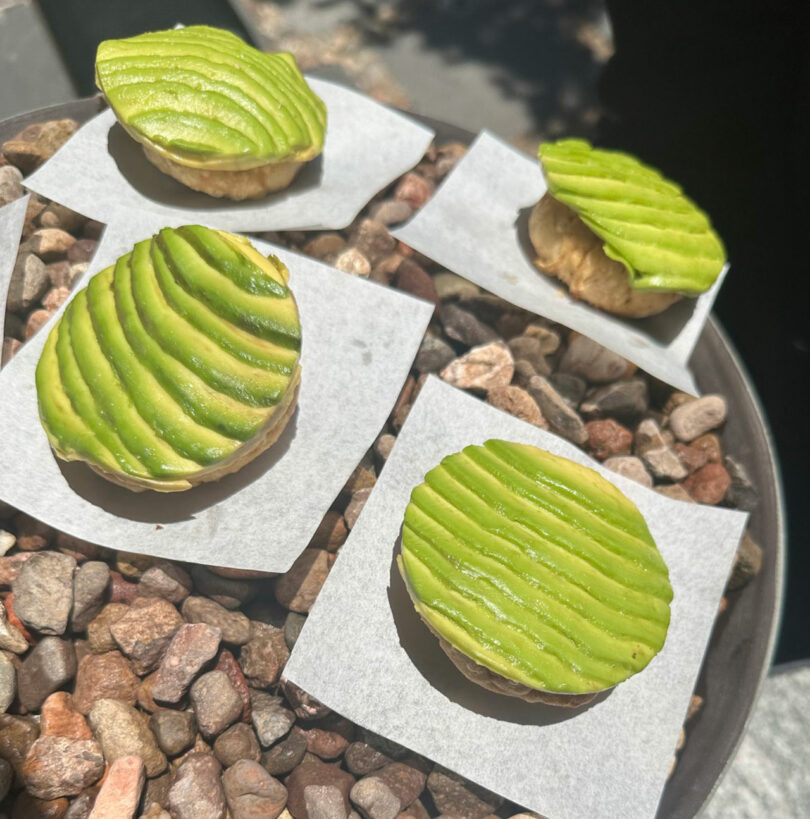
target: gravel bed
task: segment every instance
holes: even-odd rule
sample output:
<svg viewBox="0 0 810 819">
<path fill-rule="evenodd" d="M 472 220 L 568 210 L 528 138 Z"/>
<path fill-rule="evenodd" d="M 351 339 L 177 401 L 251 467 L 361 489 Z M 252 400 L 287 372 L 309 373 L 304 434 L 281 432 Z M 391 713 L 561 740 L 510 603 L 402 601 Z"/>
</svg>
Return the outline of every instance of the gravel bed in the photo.
<svg viewBox="0 0 810 819">
<path fill-rule="evenodd" d="M 306 550 L 285 575 L 273 576 L 172 562 L 97 547 L 54 530 L 0 503 L 0 814 L 13 818 L 142 816 L 199 819 L 268 817 L 389 819 L 526 817 L 530 814 L 393 743 L 350 723 L 284 680 L 284 666 L 309 611 L 366 500 L 427 375 L 433 373 L 500 409 L 569 439 L 610 468 L 679 500 L 753 510 L 758 498 L 741 465 L 723 450 L 722 429 L 728 410 L 723 396 L 693 397 L 674 391 L 590 340 L 498 299 L 397 242 L 387 229 L 419 209 L 467 149 L 457 143 L 431 147 L 421 164 L 377 197 L 346 231 L 266 233 L 261 237 L 309 254 L 346 271 L 430 300 L 436 305 L 433 320 L 388 423 L 340 493 Z M 10 292 L 2 361 L 6 363 L 62 304 L 95 251 L 103 225 L 32 195 Z M 77 124 L 64 120 L 34 125 L 4 145 L 0 163 L 0 205 L 23 195 L 22 178 L 56 149 Z M 761 549 L 748 534 L 741 544 L 720 613 L 761 566 Z M 689 719 L 703 701 L 694 695 Z"/>
</svg>

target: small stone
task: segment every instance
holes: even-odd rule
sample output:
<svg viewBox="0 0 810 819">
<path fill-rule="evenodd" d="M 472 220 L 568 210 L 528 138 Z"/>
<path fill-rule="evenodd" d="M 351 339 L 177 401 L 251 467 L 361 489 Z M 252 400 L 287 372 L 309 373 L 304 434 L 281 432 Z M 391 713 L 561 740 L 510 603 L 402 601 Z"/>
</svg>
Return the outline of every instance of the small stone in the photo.
<svg viewBox="0 0 810 819">
<path fill-rule="evenodd" d="M 214 601 L 204 597 L 190 596 L 184 602 L 182 606 L 183 617 L 190 623 L 203 623 L 218 629 L 221 633 L 222 642 L 236 645 L 243 645 L 250 637 L 250 621 L 243 613 L 236 611 L 230 611 Z"/>
<path fill-rule="evenodd" d="M 70 264 L 68 275 L 68 284 L 71 288 L 75 286 L 78 281 L 83 277 L 88 268 L 88 263 L 82 262 L 80 263 L 74 263 Z"/>
<path fill-rule="evenodd" d="M 76 709 L 71 694 L 62 691 L 51 694 L 43 703 L 40 719 L 40 732 L 42 736 L 60 736 L 75 739 L 92 739 L 92 733 L 83 715 Z"/>
<path fill-rule="evenodd" d="M 635 481 L 651 489 L 653 483 L 652 478 L 645 468 L 644 464 L 640 458 L 633 456 L 615 456 L 609 458 L 604 461 L 604 466 L 610 470 Z"/>
<path fill-rule="evenodd" d="M 373 265 L 391 253 L 396 249 L 396 241 L 385 225 L 379 221 L 367 218 L 361 221 L 351 238 L 352 243 L 369 261 Z"/>
<path fill-rule="evenodd" d="M 421 801 L 417 799 L 410 806 L 400 813 L 398 819 L 430 819 L 430 815 L 425 808 Z"/>
<path fill-rule="evenodd" d="M 386 765 L 375 772 L 374 776 L 386 784 L 398 799 L 403 809 L 415 801 L 425 788 L 427 773 L 411 765 L 400 762 L 393 762 Z"/>
<path fill-rule="evenodd" d="M 4 604 L 0 600 L 0 650 L 9 651 L 15 654 L 24 654 L 30 646 L 20 630 L 9 621 Z"/>
<path fill-rule="evenodd" d="M 721 444 L 718 436 L 712 433 L 707 433 L 691 442 L 692 447 L 700 449 L 705 453 L 707 463 L 723 463 L 723 453 Z"/>
<path fill-rule="evenodd" d="M 375 204 L 370 210 L 369 214 L 372 219 L 386 226 L 398 224 L 405 221 L 410 218 L 413 213 L 413 209 L 406 201 L 388 199 Z"/>
<path fill-rule="evenodd" d="M 226 730 L 214 741 L 213 752 L 223 767 L 228 768 L 240 760 L 249 760 L 257 762 L 261 759 L 261 750 L 255 734 L 251 727 L 243 723 L 237 723 Z"/>
<path fill-rule="evenodd" d="M 72 119 L 61 119 L 28 125 L 25 129 L 2 145 L 2 151 L 8 161 L 19 168 L 24 174 L 28 174 L 54 154 L 78 128 L 77 122 Z"/>
<path fill-rule="evenodd" d="M 332 232 L 328 232 L 319 235 L 314 238 L 309 240 L 303 247 L 303 252 L 308 255 L 331 264 L 337 256 L 346 246 L 346 239 L 338 233 Z"/>
<path fill-rule="evenodd" d="M 149 726 L 156 739 L 159 748 L 169 757 L 175 757 L 192 747 L 195 741 L 197 733 L 197 726 L 194 713 L 190 711 L 163 710 L 152 714 L 149 720 Z"/>
<path fill-rule="evenodd" d="M 18 672 L 18 692 L 21 705 L 28 711 L 37 711 L 48 696 L 72 680 L 77 670 L 75 650 L 71 642 L 54 637 L 44 637 L 25 658 Z"/>
<path fill-rule="evenodd" d="M 153 559 L 147 555 L 119 550 L 116 552 L 115 567 L 124 577 L 134 580 L 139 579 L 146 570 L 153 564 Z"/>
<path fill-rule="evenodd" d="M 375 776 L 370 776 L 358 781 L 352 788 L 350 792 L 350 800 L 358 809 L 363 817 L 367 819 L 396 819 L 402 806 L 400 801 L 387 785 Z"/>
<path fill-rule="evenodd" d="M 117 645 L 110 631 L 110 627 L 127 613 L 129 607 L 122 603 L 108 603 L 87 626 L 88 639 L 90 650 L 96 653 L 103 653 L 117 649 Z"/>
<path fill-rule="evenodd" d="M 727 407 L 725 399 L 718 395 L 708 395 L 680 405 L 673 410 L 669 417 L 669 427 L 679 440 L 687 443 L 692 441 L 700 436 L 717 428 L 724 423 L 727 413 Z"/>
<path fill-rule="evenodd" d="M 435 287 L 442 302 L 451 300 L 477 296 L 480 292 L 479 287 L 473 283 L 451 272 L 444 271 L 436 274 L 433 278 Z"/>
<path fill-rule="evenodd" d="M 68 810 L 69 804 L 68 799 L 64 797 L 52 800 L 38 800 L 25 791 L 20 791 L 16 798 L 11 813 L 11 819 L 64 819 Z"/>
<path fill-rule="evenodd" d="M 526 326 L 523 334 L 528 337 L 537 338 L 541 345 L 542 351 L 545 355 L 550 355 L 554 353 L 559 349 L 561 341 L 559 333 L 543 324 L 538 322 L 534 322 Z"/>
<path fill-rule="evenodd" d="M 453 348 L 441 338 L 428 331 L 423 339 L 414 363 L 414 367 L 419 373 L 430 372 L 437 372 L 444 368 L 456 356 Z"/>
<path fill-rule="evenodd" d="M 723 462 L 731 480 L 730 485 L 725 495 L 726 502 L 739 509 L 750 512 L 754 510 L 759 502 L 759 495 L 751 480 L 745 467 L 739 462 L 727 455 Z"/>
<path fill-rule="evenodd" d="M 0 802 L 2 802 L 7 796 L 13 782 L 14 772 L 10 763 L 4 759 L 0 759 Z"/>
<path fill-rule="evenodd" d="M 241 697 L 224 672 L 215 670 L 202 675 L 191 687 L 190 696 L 200 732 L 207 740 L 216 737 L 226 728 L 241 717 L 243 707 Z"/>
<path fill-rule="evenodd" d="M 222 783 L 232 819 L 276 819 L 284 809 L 287 801 L 287 790 L 282 784 L 268 773 L 258 762 L 244 759 L 237 762 L 222 775 Z"/>
<path fill-rule="evenodd" d="M 362 277 L 368 277 L 371 272 L 371 266 L 369 261 L 357 248 L 348 247 L 335 257 L 334 266 L 339 269 L 351 275 Z"/>
<path fill-rule="evenodd" d="M 414 172 L 409 172 L 400 179 L 395 189 L 394 196 L 395 200 L 407 203 L 414 210 L 418 210 L 428 201 L 433 194 L 435 188 L 431 182 Z"/>
<path fill-rule="evenodd" d="M 14 547 L 16 543 L 16 536 L 14 533 L 1 529 L 0 530 L 0 556 L 6 555 L 8 551 Z"/>
<path fill-rule="evenodd" d="M 22 174 L 19 169 L 11 165 L 5 165 L 0 168 L 0 207 L 8 204 L 20 198 L 24 195 L 24 190 L 21 183 L 23 178 Z"/>
<path fill-rule="evenodd" d="M 17 690 L 17 679 L 15 666 L 11 659 L 4 653 L 0 653 L 0 713 L 5 713 L 14 700 Z"/>
<path fill-rule="evenodd" d="M 307 619 L 306 615 L 299 614 L 294 612 L 289 612 L 286 619 L 284 627 L 284 637 L 287 647 L 290 652 L 293 650 L 294 646 Z"/>
<path fill-rule="evenodd" d="M 404 258 L 401 253 L 395 252 L 384 258 L 373 267 L 370 279 L 386 286 L 390 285 L 398 269 Z"/>
<path fill-rule="evenodd" d="M 631 431 L 612 419 L 589 421 L 585 426 L 588 436 L 588 449 L 595 458 L 603 460 L 612 456 L 629 454 L 633 443 L 633 435 Z"/>
<path fill-rule="evenodd" d="M 49 321 L 53 314 L 52 310 L 38 309 L 29 314 L 25 324 L 23 335 L 25 340 L 29 340 Z"/>
<path fill-rule="evenodd" d="M 195 623 L 182 625 L 175 634 L 162 659 L 152 686 L 151 694 L 154 701 L 175 704 L 180 701 L 201 669 L 216 656 L 220 642 L 220 630 L 203 623 Z"/>
<path fill-rule="evenodd" d="M 290 654 L 285 641 L 283 629 L 277 628 L 261 623 L 253 622 L 251 626 L 250 640 L 241 648 L 239 663 L 246 678 L 250 684 L 258 688 L 264 688 L 268 687 L 277 681 L 285 664 L 289 658 Z"/>
<path fill-rule="evenodd" d="M 349 530 L 353 528 L 357 521 L 371 493 L 372 488 L 364 488 L 354 492 L 344 514 L 344 519 Z"/>
<path fill-rule="evenodd" d="M 427 786 L 432 796 L 437 809 L 443 814 L 462 817 L 466 819 L 482 819 L 495 812 L 504 800 L 469 782 L 448 770 L 437 766 L 427 779 Z"/>
<path fill-rule="evenodd" d="M 374 747 L 362 741 L 350 743 L 345 752 L 344 759 L 347 767 L 352 774 L 361 777 L 376 771 L 391 762 L 390 758 Z"/>
<path fill-rule="evenodd" d="M 88 819 L 90 815 L 99 792 L 97 784 L 87 789 L 70 801 L 70 805 L 65 815 L 64 819 Z"/>
<path fill-rule="evenodd" d="M 67 251 L 67 258 L 72 264 L 83 263 L 87 263 L 91 261 L 93 257 L 99 241 L 88 238 L 83 238 L 76 241 Z"/>
<path fill-rule="evenodd" d="M 398 289 L 411 294 L 417 297 L 433 303 L 437 309 L 440 305 L 440 301 L 432 279 L 422 266 L 410 258 L 404 258 L 396 269 L 396 285 Z"/>
<path fill-rule="evenodd" d="M 620 381 L 595 389 L 582 404 L 579 411 L 586 417 L 599 418 L 606 416 L 611 416 L 626 421 L 633 421 L 645 413 L 649 405 L 648 387 L 646 381 L 639 378 L 624 381 Z"/>
<path fill-rule="evenodd" d="M 251 690 L 251 720 L 261 746 L 267 748 L 287 734 L 295 722 L 295 717 L 293 713 L 283 706 L 281 697 L 275 696 L 263 691 Z"/>
<path fill-rule="evenodd" d="M 25 241 L 25 248 L 36 255 L 45 262 L 50 262 L 66 255 L 76 240 L 70 233 L 59 228 L 42 228 L 36 231 Z"/>
<path fill-rule="evenodd" d="M 171 640 L 176 632 L 183 624 L 183 619 L 172 604 L 160 598 L 137 598 L 124 615 L 110 626 L 110 632 L 123 653 L 132 661 L 135 672 L 140 675 L 147 674 L 158 666 Z"/>
<path fill-rule="evenodd" d="M 220 780 L 221 767 L 213 756 L 203 753 L 191 753 L 178 768 L 176 779 L 169 792 L 168 799 L 172 819 L 225 819 L 226 813 L 225 793 Z"/>
<path fill-rule="evenodd" d="M 11 765 L 17 777 L 22 779 L 22 767 L 25 759 L 31 747 L 39 734 L 39 726 L 34 720 L 28 717 L 13 716 L 6 714 L 0 716 L 0 757 Z"/>
<path fill-rule="evenodd" d="M 322 759 L 331 760 L 341 756 L 353 738 L 354 732 L 354 725 L 343 717 L 333 713 L 318 722 L 309 725 L 301 730 L 307 742 L 307 751 Z"/>
<path fill-rule="evenodd" d="M 279 776 L 287 774 L 299 765 L 307 751 L 307 744 L 305 738 L 300 731 L 294 730 L 286 737 L 262 754 L 261 763 L 272 776 Z"/>
<path fill-rule="evenodd" d="M 508 346 L 501 342 L 493 343 L 474 348 L 464 355 L 454 360 L 441 371 L 441 378 L 449 384 L 464 389 L 477 389 L 486 391 L 499 386 L 505 386 L 510 383 L 514 372 L 514 361 Z"/>
<path fill-rule="evenodd" d="M 124 579 L 120 572 L 111 569 L 110 574 L 109 598 L 110 602 L 131 604 L 137 598 L 138 588 L 137 583 L 133 583 Z"/>
<path fill-rule="evenodd" d="M 308 819 L 347 819 L 347 813 L 342 795 L 339 789 L 333 786 L 325 786 L 311 785 L 306 787 L 304 791 L 305 807 Z"/>
<path fill-rule="evenodd" d="M 241 721 L 246 723 L 251 721 L 251 700 L 250 693 L 247 682 L 241 669 L 233 654 L 228 649 L 223 649 L 220 654 L 214 669 L 223 671 L 228 677 L 236 691 L 239 693 L 243 705 L 242 710 Z"/>
<path fill-rule="evenodd" d="M 275 589 L 276 600 L 287 609 L 301 613 L 308 613 L 328 575 L 329 569 L 329 554 L 323 549 L 305 549 L 295 561 L 290 569 L 276 580 Z M 371 490 L 358 490 L 367 493 Z"/>
<path fill-rule="evenodd" d="M 559 369 L 563 372 L 582 376 L 592 383 L 598 384 L 612 382 L 624 377 L 633 370 L 633 366 L 622 357 L 582 335 L 574 335 L 561 359 Z"/>
<path fill-rule="evenodd" d="M 762 569 L 763 556 L 762 549 L 753 539 L 748 531 L 746 531 L 738 548 L 727 586 L 727 591 L 734 591 L 746 585 Z"/>
<path fill-rule="evenodd" d="M 536 373 L 544 375 L 549 375 L 551 371 L 550 366 L 546 358 L 542 342 L 536 337 L 522 335 L 511 339 L 508 343 L 513 356 L 516 361 L 520 360 L 527 361 L 531 364 Z"/>
<path fill-rule="evenodd" d="M 665 484 L 654 487 L 656 492 L 671 499 L 685 502 L 694 503 L 695 501 L 683 487 L 681 484 L 676 483 L 674 484 Z"/>
<path fill-rule="evenodd" d="M 302 762 L 289 776 L 286 781 L 288 793 L 287 806 L 291 814 L 298 819 L 309 819 L 306 807 L 305 790 L 310 786 L 333 786 L 341 793 L 346 814 L 350 812 L 349 793 L 355 781 L 350 774 L 333 765 L 319 761 Z"/>
<path fill-rule="evenodd" d="M 707 461 L 707 455 L 705 450 L 678 442 L 674 446 L 674 450 L 687 472 L 690 474 L 706 465 Z"/>
<path fill-rule="evenodd" d="M 148 777 L 157 776 L 166 769 L 167 761 L 165 756 L 158 746 L 154 736 L 141 714 L 133 707 L 122 701 L 110 699 L 102 699 L 95 704 L 89 715 L 90 725 L 108 763 L 112 763 L 118 758 L 132 755 L 140 757 L 144 763 Z"/>
<path fill-rule="evenodd" d="M 48 228 L 60 228 L 71 233 L 78 231 L 86 222 L 86 218 L 80 214 L 56 202 L 51 202 L 40 214 L 38 220 L 41 227 Z"/>
<path fill-rule="evenodd" d="M 74 576 L 73 604 L 70 621 L 72 630 L 77 633 L 85 630 L 102 609 L 106 590 L 109 582 L 110 573 L 108 565 L 101 561 L 88 561 L 79 567 Z"/>
<path fill-rule="evenodd" d="M 296 685 L 282 677 L 281 684 L 281 690 L 290 706 L 298 717 L 303 720 L 311 720 L 320 719 L 328 715 L 332 711 L 328 707 Z"/>
<path fill-rule="evenodd" d="M 199 593 L 212 599 L 227 609 L 232 610 L 236 609 L 248 602 L 253 598 L 256 592 L 256 584 L 250 581 L 223 577 L 199 565 L 194 565 L 191 570 L 191 577 L 196 588 Z"/>
<path fill-rule="evenodd" d="M 440 316 L 445 333 L 448 337 L 470 347 L 481 345 L 497 340 L 498 336 L 494 329 L 483 322 L 471 312 L 453 302 L 442 305 Z"/>
<path fill-rule="evenodd" d="M 670 445 L 655 420 L 649 418 L 642 421 L 637 427 L 634 438 L 634 453 L 641 458 L 648 451 L 666 448 Z"/>
<path fill-rule="evenodd" d="M 42 300 L 43 306 L 50 316 L 66 301 L 70 295 L 70 290 L 66 287 L 56 287 L 48 290 Z"/>
<path fill-rule="evenodd" d="M 577 409 L 582 401 L 587 388 L 587 382 L 582 378 L 574 374 L 556 372 L 549 376 L 549 380 L 558 392 L 566 401 L 572 409 Z"/>
<path fill-rule="evenodd" d="M 34 253 L 24 252 L 17 257 L 9 284 L 6 308 L 11 312 L 21 314 L 27 312 L 38 302 L 48 289 L 50 282 L 46 266 Z"/>
<path fill-rule="evenodd" d="M 76 567 L 76 560 L 57 552 L 41 552 L 32 556 L 22 567 L 19 575 L 12 585 L 14 596 L 16 614 L 26 626 L 48 635 L 60 635 L 65 632 L 72 607 L 73 597 L 73 574 Z"/>
<path fill-rule="evenodd" d="M 9 592 L 5 597 L 4 603 L 9 623 L 17 629 L 31 646 L 35 645 L 36 641 L 33 635 L 26 627 L 15 613 L 14 606 L 15 602 L 13 593 Z"/>
<path fill-rule="evenodd" d="M 683 483 L 685 489 L 695 501 L 702 504 L 715 505 L 721 502 L 730 486 L 731 479 L 726 469 L 720 464 L 707 464 L 706 466 L 689 476 Z"/>
<path fill-rule="evenodd" d="M 562 396 L 558 393 L 547 379 L 542 376 L 537 376 L 529 382 L 528 391 L 537 403 L 544 417 L 553 431 L 579 445 L 583 444 L 587 441 L 588 433 L 584 423 L 580 416 L 570 408 Z"/>
<path fill-rule="evenodd" d="M 111 765 L 94 805 L 89 819 L 131 819 L 135 816 L 145 782 L 145 770 L 142 760 L 135 756 L 119 758 Z"/>
<path fill-rule="evenodd" d="M 514 385 L 507 385 L 493 388 L 487 392 L 487 402 L 498 409 L 544 429 L 548 429 L 548 424 L 536 402 L 526 390 Z"/>
<path fill-rule="evenodd" d="M 667 445 L 659 448 L 649 449 L 644 452 L 642 459 L 649 472 L 657 479 L 677 482 L 686 477 L 688 473 L 676 452 Z"/>
<path fill-rule="evenodd" d="M 372 488 L 376 482 L 376 474 L 373 459 L 373 454 L 368 450 L 353 471 L 341 492 L 351 494 L 361 489 Z"/>
<path fill-rule="evenodd" d="M 524 389 L 527 387 L 532 378 L 538 375 L 537 371 L 531 363 L 523 358 L 515 362 L 514 377 L 514 384 Z"/>
<path fill-rule="evenodd" d="M 438 156 L 436 162 L 435 169 L 437 177 L 441 178 L 449 174 L 466 154 L 469 149 L 468 146 L 461 143 L 454 142 L 442 145 L 438 150 Z"/>
<path fill-rule="evenodd" d="M 330 552 L 335 552 L 345 542 L 348 532 L 343 516 L 339 511 L 331 510 L 326 514 L 316 530 L 309 544 L 309 548 L 320 549 L 325 549 Z"/>
<path fill-rule="evenodd" d="M 140 578 L 138 589 L 138 595 L 142 597 L 157 597 L 165 599 L 174 604 L 179 604 L 189 596 L 192 588 L 192 581 L 187 572 L 175 564 L 168 561 L 160 560 L 145 570 Z"/>
<path fill-rule="evenodd" d="M 70 263 L 66 260 L 61 260 L 47 264 L 47 274 L 53 289 L 66 289 L 69 293 L 70 283 Z"/>
<path fill-rule="evenodd" d="M 23 767 L 23 781 L 28 792 L 36 798 L 46 800 L 54 799 L 64 796 L 74 796 L 99 780 L 104 771 L 104 758 L 98 743 L 91 739 L 76 739 L 52 735 L 39 737 L 30 748 Z"/>
</svg>

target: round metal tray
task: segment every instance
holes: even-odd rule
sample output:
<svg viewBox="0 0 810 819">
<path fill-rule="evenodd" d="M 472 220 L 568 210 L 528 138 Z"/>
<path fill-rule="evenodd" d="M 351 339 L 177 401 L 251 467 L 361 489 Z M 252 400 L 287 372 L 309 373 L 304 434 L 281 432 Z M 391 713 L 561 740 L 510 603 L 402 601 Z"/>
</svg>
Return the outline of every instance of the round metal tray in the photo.
<svg viewBox="0 0 810 819">
<path fill-rule="evenodd" d="M 706 703 L 689 724 L 686 744 L 679 754 L 678 764 L 664 792 L 659 809 L 660 817 L 692 817 L 701 810 L 733 758 L 771 662 L 782 607 L 785 542 L 783 496 L 775 451 L 764 413 L 742 362 L 719 323 L 711 316 L 698 342 L 691 363 L 701 391 L 722 393 L 728 400 L 730 413 L 722 435 L 724 450 L 743 463 L 759 492 L 761 501 L 749 520 L 752 536 L 763 548 L 763 570 L 747 586 L 729 596 L 727 610 L 717 618 L 696 690 Z M 93 97 L 47 107 L 0 122 L 0 142 L 7 140 L 30 123 L 69 117 L 84 123 L 104 106 L 99 98 Z M 438 141 L 457 141 L 470 144 L 475 134 L 433 119 L 419 118 L 435 129 Z"/>
</svg>

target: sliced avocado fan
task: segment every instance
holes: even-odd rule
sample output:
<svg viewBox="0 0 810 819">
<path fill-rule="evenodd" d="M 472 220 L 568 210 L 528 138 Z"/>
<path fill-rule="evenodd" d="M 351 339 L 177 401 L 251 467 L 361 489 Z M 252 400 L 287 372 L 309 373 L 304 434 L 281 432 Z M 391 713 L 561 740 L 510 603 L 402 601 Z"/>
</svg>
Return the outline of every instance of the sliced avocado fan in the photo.
<svg viewBox="0 0 810 819">
<path fill-rule="evenodd" d="M 585 224 L 604 241 L 604 254 L 627 267 L 631 287 L 640 290 L 665 291 L 694 295 L 708 290 L 716 280 L 726 261 L 725 249 L 706 215 L 687 197 L 678 185 L 666 179 L 657 171 L 625 153 L 593 148 L 588 142 L 578 139 L 565 139 L 539 145 L 538 153 L 550 194 L 576 212 Z"/>
<path fill-rule="evenodd" d="M 290 53 L 267 54 L 259 51 L 228 31 L 206 26 L 189 27 L 146 33 L 128 39 L 103 41 L 98 47 L 96 59 L 96 81 L 122 125 L 135 140 L 147 143 L 170 160 L 192 167 L 219 170 L 242 170 L 284 160 L 304 161 L 312 158 L 322 151 L 326 125 L 326 109 L 322 100 L 311 90 Z"/>
<path fill-rule="evenodd" d="M 36 369 L 36 380 L 40 417 L 55 452 L 65 460 L 85 460 L 107 474 L 125 476 L 169 489 L 189 488 L 188 479 L 238 453 L 241 447 L 263 431 L 276 412 L 287 404 L 297 383 L 301 336 L 297 306 L 288 285 L 288 271 L 276 257 L 264 258 L 243 238 L 195 225 L 160 231 L 91 279 L 87 287 L 77 293 L 50 333 Z"/>
<path fill-rule="evenodd" d="M 534 447 L 491 439 L 482 446 L 470 446 L 443 459 L 413 491 L 405 514 L 399 567 L 417 611 L 435 633 L 460 652 L 500 676 L 538 690 L 566 694 L 586 694 L 610 688 L 644 668 L 663 646 L 669 625 L 672 594 L 666 566 L 638 509 L 625 495 L 594 471 Z"/>
</svg>

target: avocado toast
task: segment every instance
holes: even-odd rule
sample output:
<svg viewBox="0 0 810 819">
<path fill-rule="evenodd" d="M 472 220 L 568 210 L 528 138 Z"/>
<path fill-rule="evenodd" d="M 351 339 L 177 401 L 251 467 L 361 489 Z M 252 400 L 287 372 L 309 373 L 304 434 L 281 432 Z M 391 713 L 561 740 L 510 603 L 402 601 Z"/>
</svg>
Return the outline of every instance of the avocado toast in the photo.
<svg viewBox="0 0 810 819">
<path fill-rule="evenodd" d="M 35 371 L 40 418 L 56 455 L 65 460 L 83 460 L 107 479 L 134 490 L 181 491 L 236 471 L 275 443 L 295 410 L 299 385 L 301 330 L 296 302 L 288 285 L 289 271 L 276 257 L 264 258 L 242 237 L 198 226 L 165 228 L 92 278 L 86 288 L 78 292 L 50 333 Z"/>
<path fill-rule="evenodd" d="M 496 440 L 445 457 L 413 491 L 405 513 L 399 566 L 415 608 L 458 669 L 473 682 L 493 691 L 534 702 L 577 707 L 643 669 L 664 645 L 669 621 L 672 592 L 665 564 L 637 507 L 615 487 L 591 469 L 531 446 Z"/>
</svg>

